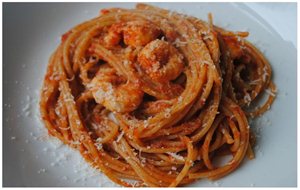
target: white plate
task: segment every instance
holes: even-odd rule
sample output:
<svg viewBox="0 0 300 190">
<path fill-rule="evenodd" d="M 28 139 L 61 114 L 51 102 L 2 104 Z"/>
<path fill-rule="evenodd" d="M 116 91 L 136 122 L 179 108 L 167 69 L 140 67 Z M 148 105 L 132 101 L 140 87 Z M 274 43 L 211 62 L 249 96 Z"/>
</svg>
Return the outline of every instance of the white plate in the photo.
<svg viewBox="0 0 300 190">
<path fill-rule="evenodd" d="M 96 16 L 100 9 L 107 7 L 134 7 L 133 3 L 104 3 L 94 4 L 83 3 L 69 4 L 45 3 L 41 4 L 16 3 L 12 4 L 4 4 L 3 9 L 4 18 L 3 29 L 3 47 L 4 53 L 3 66 L 4 82 L 3 91 L 4 97 L 3 102 L 4 106 L 3 129 L 3 186 L 114 186 L 106 177 L 91 168 L 86 164 L 78 153 L 61 144 L 53 138 L 48 137 L 43 125 L 38 118 L 38 96 L 49 57 L 59 43 L 61 35 L 73 26 Z M 277 16 L 275 22 L 275 15 L 283 15 L 277 12 L 288 5 L 281 4 L 250 4 L 260 10 L 259 15 L 245 4 L 217 3 L 158 3 L 159 6 L 205 19 L 208 12 L 212 12 L 214 16 L 214 24 L 235 30 L 250 30 L 249 40 L 258 46 L 264 53 L 269 60 L 274 71 L 274 80 L 278 88 L 278 95 L 270 111 L 256 121 L 252 127 L 260 128 L 260 134 L 256 151 L 256 159 L 250 161 L 246 159 L 236 171 L 216 182 L 210 182 L 202 179 L 191 186 L 296 186 L 297 173 L 296 140 L 296 53 L 295 42 L 287 41 L 283 39 L 295 40 L 296 31 L 282 31 L 276 22 L 284 21 L 292 27 L 296 26 L 296 19 L 290 16 L 296 15 L 296 4 L 289 4 L 293 14 L 288 14 L 291 18 Z M 261 16 L 266 16 L 267 22 Z"/>
</svg>

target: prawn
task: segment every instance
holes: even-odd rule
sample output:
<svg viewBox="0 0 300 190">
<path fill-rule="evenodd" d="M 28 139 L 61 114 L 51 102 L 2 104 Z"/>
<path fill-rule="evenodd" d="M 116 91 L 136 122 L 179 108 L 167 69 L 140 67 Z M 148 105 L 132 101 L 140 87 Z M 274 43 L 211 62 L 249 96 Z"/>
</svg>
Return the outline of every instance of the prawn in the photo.
<svg viewBox="0 0 300 190">
<path fill-rule="evenodd" d="M 148 21 L 131 21 L 129 22 L 122 22 L 114 24 L 108 29 L 108 34 L 104 37 L 104 41 L 108 47 L 112 47 L 115 46 L 120 43 L 123 38 L 125 45 L 136 47 L 143 46 L 156 39 L 160 36 L 162 32 L 157 26 L 152 23 Z"/>
<path fill-rule="evenodd" d="M 151 79 L 160 83 L 166 83 L 177 78 L 182 72 L 184 68 L 183 56 L 181 55 L 179 51 L 168 42 L 161 40 L 157 39 L 149 43 L 142 49 L 138 55 L 138 62 L 141 68 Z"/>
<path fill-rule="evenodd" d="M 141 103 L 143 99 L 144 92 L 140 88 L 138 83 L 134 83 L 126 80 L 122 77 L 117 75 L 116 70 L 106 64 L 101 66 L 95 77 L 94 77 L 89 86 L 90 86 L 93 96 L 95 100 L 98 104 L 102 104 L 105 108 L 111 111 L 121 113 L 130 112 L 136 109 Z"/>
</svg>

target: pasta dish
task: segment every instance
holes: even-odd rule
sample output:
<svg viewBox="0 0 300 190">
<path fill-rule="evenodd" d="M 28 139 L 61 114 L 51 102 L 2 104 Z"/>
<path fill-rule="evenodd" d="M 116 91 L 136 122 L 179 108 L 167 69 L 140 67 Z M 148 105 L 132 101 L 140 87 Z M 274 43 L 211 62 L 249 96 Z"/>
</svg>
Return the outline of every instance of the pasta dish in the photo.
<svg viewBox="0 0 300 190">
<path fill-rule="evenodd" d="M 137 4 L 135 9 L 110 8 L 102 10 L 99 16 L 76 26 L 63 35 L 60 44 L 50 58 L 41 93 L 40 110 L 43 121 L 50 134 L 81 153 L 84 159 L 114 182 L 122 186 L 137 187 L 168 187 L 183 186 L 203 178 L 214 180 L 229 174 L 237 168 L 246 157 L 250 159 L 254 158 L 253 146 L 255 142 L 255 136 L 248 123 L 249 118 L 255 118 L 269 109 L 275 97 L 276 88 L 271 79 L 271 67 L 260 51 L 245 39 L 249 32 L 234 32 L 215 26 L 211 14 L 208 15 L 208 23 L 197 18 L 143 4 Z"/>
</svg>

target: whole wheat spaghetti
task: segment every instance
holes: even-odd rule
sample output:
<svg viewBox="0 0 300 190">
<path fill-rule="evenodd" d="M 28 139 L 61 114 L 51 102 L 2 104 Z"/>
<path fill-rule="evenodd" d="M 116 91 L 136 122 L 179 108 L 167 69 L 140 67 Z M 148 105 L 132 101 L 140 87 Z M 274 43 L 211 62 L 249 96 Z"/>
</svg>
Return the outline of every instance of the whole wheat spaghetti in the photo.
<svg viewBox="0 0 300 190">
<path fill-rule="evenodd" d="M 112 181 L 123 186 L 183 186 L 201 178 L 217 179 L 234 171 L 245 157 L 253 158 L 251 134 L 247 118 L 263 114 L 273 102 L 276 89 L 271 80 L 271 67 L 262 54 L 250 43 L 243 39 L 248 36 L 248 32 L 233 32 L 214 26 L 210 14 L 208 23 L 196 18 L 139 3 L 135 9 L 121 9 L 115 8 L 102 10 L 100 16 L 76 26 L 62 36 L 62 41 L 50 59 L 41 94 L 40 107 L 42 118 L 50 134 L 80 152 L 86 161 L 109 177 Z M 250 109 L 252 103 L 264 94 L 268 92 L 268 98 L 263 105 Z M 215 163 L 225 156 L 231 156 L 230 160 L 222 165 Z"/>
</svg>

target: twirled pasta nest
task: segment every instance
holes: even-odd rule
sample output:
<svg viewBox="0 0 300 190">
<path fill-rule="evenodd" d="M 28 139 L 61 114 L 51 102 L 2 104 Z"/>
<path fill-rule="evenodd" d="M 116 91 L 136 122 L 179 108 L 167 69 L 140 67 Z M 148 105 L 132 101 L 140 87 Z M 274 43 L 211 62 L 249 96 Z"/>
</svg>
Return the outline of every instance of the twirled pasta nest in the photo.
<svg viewBox="0 0 300 190">
<path fill-rule="evenodd" d="M 237 169 L 247 152 L 250 158 L 254 157 L 250 141 L 251 137 L 247 117 L 254 117 L 263 113 L 270 107 L 275 95 L 275 87 L 271 81 L 271 68 L 262 54 L 252 45 L 243 39 L 249 34 L 245 32 L 231 32 L 212 25 L 211 14 L 208 23 L 193 17 L 183 15 L 143 4 L 138 4 L 136 9 L 121 9 L 115 8 L 102 10 L 100 16 L 75 27 L 62 36 L 62 42 L 51 57 L 43 86 L 40 105 L 42 118 L 50 134 L 79 151 L 85 159 L 109 177 L 112 181 L 123 186 L 180 186 L 188 184 L 200 178 L 217 179 Z M 249 112 L 249 105 L 266 90 L 269 94 L 267 102 Z M 225 155 L 233 157 L 223 166 L 215 163 Z M 132 183 L 126 179 L 135 180 Z"/>
</svg>

